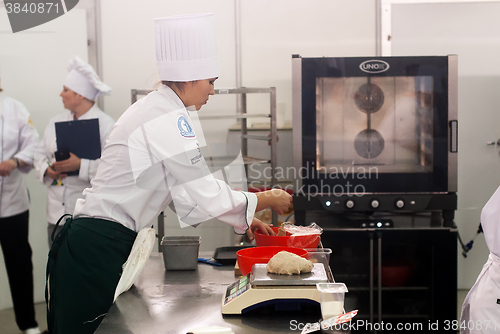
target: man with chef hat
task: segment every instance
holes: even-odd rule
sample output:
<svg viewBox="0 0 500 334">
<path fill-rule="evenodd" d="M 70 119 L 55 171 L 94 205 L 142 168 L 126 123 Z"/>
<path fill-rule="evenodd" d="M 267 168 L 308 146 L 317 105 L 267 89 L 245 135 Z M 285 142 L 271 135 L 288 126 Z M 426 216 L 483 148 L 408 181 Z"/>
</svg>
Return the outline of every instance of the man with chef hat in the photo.
<svg viewBox="0 0 500 334">
<path fill-rule="evenodd" d="M 33 126 L 29 112 L 21 102 L 0 94 L 0 241 L 9 282 L 15 317 L 18 327 L 24 333 L 33 334 L 40 333 L 35 316 L 33 288 L 33 275 L 32 252 L 28 237 L 29 227 L 29 196 L 24 174 L 28 173 L 32 168 L 34 154 L 39 138 L 37 130 Z"/>
<path fill-rule="evenodd" d="M 494 333 L 500 333 L 500 188 L 498 188 L 483 208 L 481 214 L 481 223 L 487 246 L 490 252 L 488 259 L 478 277 L 474 285 L 470 290 L 465 299 L 462 307 L 460 323 L 460 333 L 465 334 Z"/>
<path fill-rule="evenodd" d="M 196 133 L 188 110 L 199 110 L 214 93 L 214 83 L 219 75 L 219 69 L 215 33 L 214 14 L 194 14 L 155 19 L 155 33 L 156 53 L 162 86 L 137 102 L 125 111 L 113 128 L 101 156 L 101 161 L 91 187 L 84 190 L 84 198 L 77 201 L 73 217 L 67 221 L 51 249 L 48 262 L 48 324 L 51 333 L 93 333 L 112 304 L 119 280 L 128 279 L 127 265 L 122 275 L 122 265 L 138 262 L 130 251 L 143 244 L 142 233 L 168 204 L 175 210 L 180 219 L 194 226 L 213 216 L 233 226 L 236 233 L 248 235 L 253 240 L 253 230 L 258 229 L 266 234 L 272 233 L 271 228 L 253 217 L 256 211 L 269 207 L 280 213 L 289 208 L 291 197 L 286 191 L 278 190 L 255 194 L 233 190 L 224 182 L 214 178 L 201 154 L 202 138 Z"/>
<path fill-rule="evenodd" d="M 69 158 L 61 161 L 56 161 L 54 152 L 58 151 L 56 138 L 55 123 L 78 120 L 98 119 L 101 148 L 103 147 L 114 123 L 112 118 L 99 109 L 95 102 L 99 95 L 107 95 L 111 93 L 111 88 L 102 82 L 91 66 L 76 56 L 69 61 L 68 71 L 69 71 L 60 94 L 64 107 L 67 111 L 56 116 L 51 119 L 45 129 L 44 135 L 39 144 L 35 154 L 35 167 L 37 180 L 47 186 L 47 214 L 49 247 L 52 243 L 51 237 L 57 235 L 63 225 L 56 228 L 56 223 L 63 214 L 72 214 L 75 206 L 76 200 L 83 197 L 82 192 L 85 188 L 90 187 L 90 181 L 95 175 L 100 159 L 92 160 L 84 159 L 71 152 Z M 85 141 L 89 138 L 75 138 L 75 140 Z M 78 171 L 78 175 L 68 175 L 68 173 Z"/>
</svg>

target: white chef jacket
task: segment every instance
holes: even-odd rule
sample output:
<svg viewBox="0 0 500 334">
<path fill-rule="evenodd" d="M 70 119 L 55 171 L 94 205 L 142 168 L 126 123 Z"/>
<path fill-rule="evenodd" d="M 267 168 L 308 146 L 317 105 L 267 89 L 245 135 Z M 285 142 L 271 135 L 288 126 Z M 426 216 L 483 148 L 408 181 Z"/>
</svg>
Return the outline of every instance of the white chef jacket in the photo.
<svg viewBox="0 0 500 334">
<path fill-rule="evenodd" d="M 37 180 L 47 186 L 47 221 L 51 224 L 55 224 L 63 214 L 72 214 L 75 207 L 76 200 L 83 197 L 82 192 L 84 189 L 90 186 L 90 180 L 95 176 L 100 159 L 95 160 L 81 159 L 79 175 L 68 176 L 62 180 L 62 186 L 58 185 L 52 185 L 53 179 L 44 175 L 46 170 L 55 160 L 54 153 L 57 149 L 55 130 L 55 122 L 74 121 L 74 113 L 69 110 L 52 118 L 45 129 L 44 135 L 36 150 L 35 157 L 35 167 Z M 101 146 L 103 148 L 114 124 L 114 120 L 102 111 L 95 105 L 81 116 L 77 120 L 94 119 L 99 119 L 99 127 Z"/>
<path fill-rule="evenodd" d="M 141 99 L 129 108 L 118 120 L 109 137 L 101 157 L 101 161 L 96 176 L 91 182 L 92 188 L 84 189 L 85 198 L 77 200 L 74 217 L 85 216 L 115 221 L 135 231 L 139 231 L 150 223 L 162 211 L 170 204 L 182 221 L 191 225 L 196 225 L 207 219 L 214 217 L 233 226 L 236 233 L 244 233 L 252 221 L 258 199 L 255 194 L 231 190 L 225 182 L 215 179 L 211 173 L 201 153 L 190 116 L 177 94 L 167 86 L 162 85 L 160 89 Z"/>
<path fill-rule="evenodd" d="M 8 177 L 0 177 L 0 217 L 9 217 L 23 212 L 29 209 L 29 199 L 28 190 L 24 175 L 31 170 L 33 162 L 33 157 L 39 138 L 38 132 L 33 126 L 29 113 L 22 103 L 9 97 L 0 97 L 0 123 L 1 135 L 0 162 L 14 157 L 27 163 L 27 166 L 13 170 Z"/>
<path fill-rule="evenodd" d="M 500 333 L 500 188 L 498 188 L 483 208 L 481 215 L 481 223 L 483 230 L 486 243 L 490 252 L 488 259 L 477 279 L 474 285 L 469 292 L 464 301 L 462 308 L 460 332 L 469 334 L 484 333 Z"/>
</svg>

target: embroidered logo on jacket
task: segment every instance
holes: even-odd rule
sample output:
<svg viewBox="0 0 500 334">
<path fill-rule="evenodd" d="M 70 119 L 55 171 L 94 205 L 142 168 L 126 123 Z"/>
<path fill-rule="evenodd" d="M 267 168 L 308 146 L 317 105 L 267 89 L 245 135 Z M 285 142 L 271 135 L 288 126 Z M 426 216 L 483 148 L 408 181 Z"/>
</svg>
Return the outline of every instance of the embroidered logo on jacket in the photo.
<svg viewBox="0 0 500 334">
<path fill-rule="evenodd" d="M 184 116 L 179 116 L 178 121 L 177 119 L 177 124 L 179 131 L 180 135 L 185 138 L 195 138 L 195 134 L 191 126 L 188 122 Z"/>
<path fill-rule="evenodd" d="M 185 145 L 184 147 L 186 155 L 191 165 L 194 165 L 201 161 L 202 157 L 201 151 L 198 143 L 196 143 L 196 148 L 193 147 L 192 142 L 189 142 L 191 143 Z"/>
</svg>

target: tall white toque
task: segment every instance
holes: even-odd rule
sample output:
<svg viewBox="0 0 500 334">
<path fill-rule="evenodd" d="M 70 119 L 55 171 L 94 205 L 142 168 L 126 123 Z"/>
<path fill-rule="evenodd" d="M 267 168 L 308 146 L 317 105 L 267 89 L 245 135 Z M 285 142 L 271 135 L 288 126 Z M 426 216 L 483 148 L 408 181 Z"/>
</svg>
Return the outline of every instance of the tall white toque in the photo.
<svg viewBox="0 0 500 334">
<path fill-rule="evenodd" d="M 214 13 L 183 15 L 160 18 L 155 19 L 155 44 L 157 63 L 161 80 L 165 81 L 184 82 L 214 78 L 219 76 L 219 64 L 216 39 L 215 24 Z"/>
<path fill-rule="evenodd" d="M 68 69 L 69 73 L 66 78 L 64 86 L 92 101 L 95 101 L 100 94 L 107 95 L 111 94 L 112 89 L 101 81 L 97 74 L 92 67 L 92 66 L 86 63 L 77 56 L 76 56 L 69 61 Z"/>
</svg>

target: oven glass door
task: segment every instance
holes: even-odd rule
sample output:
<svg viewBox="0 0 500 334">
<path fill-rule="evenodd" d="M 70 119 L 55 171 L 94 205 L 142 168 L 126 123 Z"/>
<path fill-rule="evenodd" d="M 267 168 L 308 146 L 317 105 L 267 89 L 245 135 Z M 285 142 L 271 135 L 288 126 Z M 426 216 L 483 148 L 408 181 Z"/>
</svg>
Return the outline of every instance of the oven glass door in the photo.
<svg viewBox="0 0 500 334">
<path fill-rule="evenodd" d="M 303 184 L 309 187 L 309 192 L 336 194 L 357 193 L 447 192 L 448 116 L 447 57 L 385 57 L 376 59 L 389 65 L 387 70 L 377 73 L 365 73 L 360 66 L 369 59 L 361 58 L 306 58 L 302 59 L 303 155 L 303 166 L 308 172 Z"/>
</svg>

